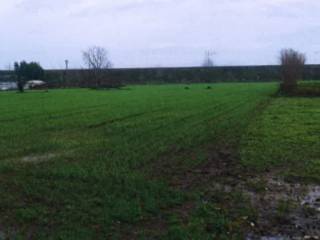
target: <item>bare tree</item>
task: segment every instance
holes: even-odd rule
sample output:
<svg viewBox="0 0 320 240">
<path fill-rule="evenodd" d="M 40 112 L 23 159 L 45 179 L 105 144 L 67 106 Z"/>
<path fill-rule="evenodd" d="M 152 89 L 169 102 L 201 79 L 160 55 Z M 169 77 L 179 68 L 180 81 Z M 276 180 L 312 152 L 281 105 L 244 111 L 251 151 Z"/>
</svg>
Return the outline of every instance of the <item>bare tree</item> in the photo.
<svg viewBox="0 0 320 240">
<path fill-rule="evenodd" d="M 282 90 L 289 92 L 293 90 L 297 87 L 297 82 L 302 79 L 303 75 L 304 66 L 306 62 L 306 58 L 305 54 L 304 54 L 292 49 L 283 49 L 280 54 L 281 74 L 281 78 L 282 82 L 281 86 Z"/>
<path fill-rule="evenodd" d="M 96 46 L 94 46 L 89 48 L 85 51 L 83 51 L 83 60 L 87 67 L 88 68 L 89 76 L 95 83 L 96 87 L 102 87 L 103 74 L 105 70 L 111 68 L 112 64 L 108 57 L 108 54 L 106 49 L 102 47 Z"/>
</svg>

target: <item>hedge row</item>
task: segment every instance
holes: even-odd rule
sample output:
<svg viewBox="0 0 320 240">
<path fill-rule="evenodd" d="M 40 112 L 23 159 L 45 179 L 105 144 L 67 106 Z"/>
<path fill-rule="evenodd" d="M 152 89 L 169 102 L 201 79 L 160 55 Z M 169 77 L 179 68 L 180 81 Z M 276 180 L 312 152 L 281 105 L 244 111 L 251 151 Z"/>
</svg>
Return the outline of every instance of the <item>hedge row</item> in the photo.
<svg viewBox="0 0 320 240">
<path fill-rule="evenodd" d="M 179 68 L 157 68 L 135 69 L 112 69 L 104 71 L 103 76 L 103 81 L 120 81 L 124 84 L 142 84 L 165 83 L 190 83 L 205 82 L 209 83 L 214 82 L 258 82 L 275 81 L 279 80 L 280 66 L 236 66 L 234 67 L 217 67 L 207 68 L 201 67 Z M 75 70 L 45 70 L 45 79 L 51 87 L 78 87 L 85 86 L 86 82 L 85 78 L 87 70 L 73 69 Z M 320 65 L 307 65 L 305 68 L 304 79 L 320 80 Z M 13 73 L 8 71 L 0 71 L 0 81 L 6 81 L 14 79 Z"/>
</svg>

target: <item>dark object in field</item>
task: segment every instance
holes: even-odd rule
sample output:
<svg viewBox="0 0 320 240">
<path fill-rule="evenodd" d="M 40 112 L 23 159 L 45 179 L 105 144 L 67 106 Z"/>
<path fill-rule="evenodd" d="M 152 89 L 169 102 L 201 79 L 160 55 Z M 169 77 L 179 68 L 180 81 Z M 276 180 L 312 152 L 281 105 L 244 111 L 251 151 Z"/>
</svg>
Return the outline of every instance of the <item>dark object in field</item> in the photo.
<svg viewBox="0 0 320 240">
<path fill-rule="evenodd" d="M 183 88 L 186 90 L 187 90 L 191 89 L 188 87 Z"/>
<path fill-rule="evenodd" d="M 125 85 L 116 86 L 108 85 L 104 87 L 99 88 L 101 87 L 96 88 L 98 87 L 92 87 L 88 89 L 95 90 L 120 90 L 129 91 L 133 90 L 130 88 L 126 88 Z"/>
<path fill-rule="evenodd" d="M 211 86 L 207 86 L 206 90 L 207 89 L 209 90 L 213 88 Z"/>
</svg>

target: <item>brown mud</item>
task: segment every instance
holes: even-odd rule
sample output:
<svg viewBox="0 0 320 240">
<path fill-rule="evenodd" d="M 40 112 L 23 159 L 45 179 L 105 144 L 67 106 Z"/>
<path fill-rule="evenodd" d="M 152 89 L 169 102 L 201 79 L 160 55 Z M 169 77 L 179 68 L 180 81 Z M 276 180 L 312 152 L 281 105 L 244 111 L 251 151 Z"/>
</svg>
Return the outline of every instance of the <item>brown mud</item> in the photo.
<svg viewBox="0 0 320 240">
<path fill-rule="evenodd" d="M 222 192 L 228 194 L 235 192 L 240 192 L 247 196 L 250 204 L 257 212 L 257 217 L 255 222 L 248 222 L 248 228 L 244 230 L 246 233 L 246 240 L 254 240 L 258 239 L 267 240 L 308 239 L 320 239 L 320 186 L 296 182 L 286 182 L 281 175 L 281 169 L 274 170 L 261 174 L 250 172 L 239 164 L 239 157 L 233 147 L 230 146 L 222 148 L 208 148 L 208 160 L 191 169 L 183 169 L 179 163 L 170 161 L 160 160 L 157 164 L 155 173 L 159 176 L 169 176 L 168 181 L 173 188 L 188 192 L 196 189 L 202 191 L 209 196 Z M 186 208 L 185 205 L 165 210 L 171 212 L 178 212 L 183 219 L 187 219 L 195 207 L 195 204 L 188 203 Z M 179 152 L 178 155 L 184 154 L 188 157 L 193 157 L 191 153 Z M 159 225 L 157 219 L 153 219 L 153 226 Z M 162 219 L 161 227 L 165 230 L 165 220 Z M 147 227 L 152 228 L 152 224 Z"/>
</svg>

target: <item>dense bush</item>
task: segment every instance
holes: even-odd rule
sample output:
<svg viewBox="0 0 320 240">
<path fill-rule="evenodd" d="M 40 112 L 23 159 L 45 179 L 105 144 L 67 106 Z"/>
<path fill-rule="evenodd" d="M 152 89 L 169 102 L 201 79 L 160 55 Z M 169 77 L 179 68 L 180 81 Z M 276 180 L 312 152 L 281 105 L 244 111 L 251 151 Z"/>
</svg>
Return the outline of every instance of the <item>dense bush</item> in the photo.
<svg viewBox="0 0 320 240">
<path fill-rule="evenodd" d="M 42 79 L 44 78 L 44 71 L 42 67 L 41 67 L 39 63 L 33 62 L 28 63 L 25 61 L 23 61 L 19 63 L 17 62 L 14 63 L 14 69 L 16 77 L 18 89 L 21 92 L 23 92 L 25 83 L 29 80 Z"/>
<path fill-rule="evenodd" d="M 302 80 L 305 62 L 306 62 L 306 57 L 304 54 L 300 53 L 299 52 L 292 49 L 285 49 L 283 50 L 282 50 L 280 55 L 281 71 L 281 76 L 282 82 L 281 86 L 282 90 L 286 92 L 290 92 L 294 91 L 297 87 L 297 81 Z"/>
</svg>

